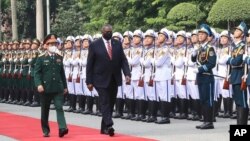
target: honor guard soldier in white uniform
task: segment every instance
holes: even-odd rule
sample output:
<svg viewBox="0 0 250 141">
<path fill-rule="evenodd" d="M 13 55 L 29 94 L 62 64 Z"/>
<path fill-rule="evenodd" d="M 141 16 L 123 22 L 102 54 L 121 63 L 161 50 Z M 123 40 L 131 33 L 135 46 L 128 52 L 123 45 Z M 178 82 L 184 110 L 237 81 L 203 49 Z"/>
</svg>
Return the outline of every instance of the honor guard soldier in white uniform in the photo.
<svg viewBox="0 0 250 141">
<path fill-rule="evenodd" d="M 83 37 L 83 52 L 82 56 L 83 58 L 81 59 L 82 63 L 82 71 L 84 71 L 83 75 L 82 76 L 84 84 L 83 89 L 84 87 L 84 95 L 86 96 L 87 108 L 81 113 L 84 114 L 94 114 L 100 116 L 101 116 L 100 109 L 99 101 L 97 92 L 94 88 L 92 91 L 89 91 L 85 82 L 86 78 L 86 66 L 87 62 L 88 50 L 90 44 L 93 40 L 91 36 L 89 34 L 85 34 Z M 94 99 L 96 102 L 96 113 L 93 112 Z"/>
<path fill-rule="evenodd" d="M 199 96 L 198 87 L 196 83 L 196 73 L 193 72 L 194 69 L 197 68 L 196 63 L 191 61 L 191 56 L 194 49 L 198 49 L 198 39 L 197 35 L 198 31 L 196 30 L 195 30 L 191 33 L 187 33 L 187 53 L 185 62 L 186 68 L 187 66 L 186 73 L 186 83 L 188 95 L 190 96 L 190 107 L 192 111 L 192 116 L 189 117 L 188 120 L 192 120 L 197 121 L 195 120 L 200 120 L 201 116 L 200 105 Z"/>
<path fill-rule="evenodd" d="M 177 33 L 176 44 L 176 50 L 174 54 L 175 55 L 173 58 L 172 63 L 173 63 L 175 67 L 174 78 L 175 76 L 176 93 L 180 101 L 179 110 L 180 113 L 178 117 L 177 115 L 175 118 L 180 119 L 184 119 L 188 118 L 188 96 L 186 86 L 185 84 L 182 84 L 182 80 L 185 74 L 184 75 L 185 65 L 184 67 L 185 62 L 186 42 L 186 32 L 184 31 L 180 31 Z"/>
<path fill-rule="evenodd" d="M 155 51 L 155 55 L 153 60 L 152 63 L 155 67 L 155 71 L 154 78 L 156 90 L 157 99 L 159 99 L 160 103 L 160 105 L 161 119 L 156 121 L 155 123 L 162 124 L 170 123 L 169 115 L 171 108 L 171 96 L 173 92 L 173 90 L 171 86 L 171 76 L 172 72 L 171 65 L 171 55 L 170 50 L 167 46 L 167 42 L 169 38 L 168 31 L 165 27 L 158 32 L 158 40 L 157 38 L 158 45 Z"/>
<path fill-rule="evenodd" d="M 144 37 L 145 37 L 143 43 L 144 48 L 143 53 L 140 59 L 142 70 L 139 82 L 138 81 L 138 86 L 144 90 L 140 93 L 138 104 L 137 106 L 138 110 L 138 114 L 135 120 L 140 120 L 148 122 L 154 122 L 158 119 L 156 118 L 157 114 L 157 109 L 158 101 L 157 96 L 155 92 L 155 84 L 153 83 L 154 71 L 154 64 L 152 64 L 152 61 L 154 57 L 155 53 L 155 40 L 156 36 L 154 31 L 151 29 L 149 29 L 145 32 Z M 149 112 L 147 120 L 145 116 L 146 112 L 146 103 L 148 99 L 148 110 Z M 144 85 L 140 85 L 141 82 Z"/>
<path fill-rule="evenodd" d="M 126 86 L 125 82 L 125 78 L 123 75 L 123 84 L 120 86 L 118 86 L 117 99 L 116 98 L 115 111 L 115 115 L 114 113 L 113 118 L 119 118 L 123 116 L 123 112 L 125 96 L 125 92 L 126 92 L 125 88 Z M 131 31 L 129 36 L 129 31 L 126 31 L 124 35 L 122 37 L 121 33 L 117 32 L 114 32 L 112 38 L 117 40 L 121 42 L 122 42 L 123 47 L 124 51 L 124 53 L 126 56 L 127 57 L 129 55 L 130 51 L 130 42 L 132 38 L 132 33 Z M 125 46 L 124 43 L 124 42 L 126 42 Z"/>
<path fill-rule="evenodd" d="M 214 128 L 213 121 L 213 112 L 214 84 L 214 78 L 212 70 L 216 65 L 216 54 L 214 49 L 215 48 L 208 44 L 208 36 L 212 36 L 212 32 L 209 26 L 205 24 L 202 24 L 198 32 L 198 38 L 199 42 L 202 46 L 194 50 L 192 54 L 192 60 L 193 62 L 197 62 L 198 66 L 198 68 L 194 69 L 194 72 L 197 73 L 196 79 L 198 87 L 200 99 L 201 100 L 202 112 L 204 117 L 204 121 L 203 124 L 196 126 L 197 129 L 212 129 Z"/>
<path fill-rule="evenodd" d="M 133 34 L 133 45 L 131 49 L 131 55 L 132 56 L 128 57 L 128 62 L 131 67 L 131 81 L 132 89 L 133 93 L 129 94 L 126 95 L 126 103 L 128 109 L 128 113 L 127 115 L 122 117 L 122 118 L 127 119 L 131 119 L 135 117 L 135 104 L 136 100 L 145 98 L 142 95 L 143 88 L 138 86 L 140 75 L 142 72 L 142 68 L 140 63 L 140 59 L 142 54 L 143 48 L 142 49 L 143 36 L 143 32 L 140 30 L 135 30 Z"/>
<path fill-rule="evenodd" d="M 193 51 L 199 48 L 198 37 L 198 30 L 193 30 L 191 34 L 191 39 L 190 37 L 191 43 L 192 45 L 188 47 L 187 62 L 186 61 L 187 69 L 187 89 L 189 95 L 190 95 L 192 102 L 191 100 L 191 105 L 190 105 L 192 109 L 192 116 L 189 117 L 188 120 L 192 120 L 196 121 L 197 120 L 201 120 L 202 118 L 201 113 L 200 102 L 198 88 L 196 81 L 196 73 L 193 72 L 194 69 L 198 67 L 197 66 L 195 62 L 192 62 L 191 57 Z"/>
<path fill-rule="evenodd" d="M 214 114 L 214 121 L 216 121 L 216 116 L 220 115 L 219 114 L 219 111 L 221 111 L 221 105 L 222 97 L 218 90 L 219 90 L 219 77 L 214 77 L 215 81 L 214 82 L 214 110 L 213 108 Z M 216 55 L 219 48 L 219 36 L 217 32 L 216 32 L 214 28 L 211 28 L 212 34 L 212 36 L 208 37 L 208 43 L 213 47 L 214 47 L 216 53 Z M 218 60 L 217 58 L 216 67 L 213 68 L 213 73 L 214 75 L 218 75 Z"/>
<path fill-rule="evenodd" d="M 171 99 L 171 111 L 169 115 L 171 119 L 172 118 L 176 116 L 175 112 L 176 114 L 177 103 L 177 99 L 176 90 L 174 78 L 175 66 L 174 67 L 173 62 L 171 62 L 171 76 L 172 74 L 171 82 L 171 86 L 170 86 L 172 90 Z M 172 31 L 168 30 L 168 34 L 169 38 L 167 41 L 167 48 L 169 48 L 169 51 L 171 56 L 171 60 L 173 60 L 175 55 L 174 54 L 175 50 L 176 50 L 174 46 L 174 43 L 176 38 L 176 34 Z"/>
<path fill-rule="evenodd" d="M 64 67 L 66 79 L 67 81 L 68 93 L 70 94 L 68 95 L 70 102 L 70 107 L 66 110 L 64 111 L 69 112 L 74 112 L 72 111 L 76 110 L 73 104 L 75 99 L 74 93 L 74 89 L 72 79 L 72 66 L 71 62 L 73 58 L 72 59 L 73 55 L 73 54 L 74 37 L 73 36 L 68 36 L 66 39 L 64 47 L 65 49 L 65 54 L 63 60 Z"/>
<path fill-rule="evenodd" d="M 219 78 L 219 82 L 218 93 L 222 95 L 223 99 L 224 114 L 220 117 L 226 118 L 230 118 L 232 115 L 233 102 L 232 97 L 232 88 L 231 86 L 227 89 L 224 88 L 224 83 L 228 82 L 228 77 L 230 68 L 229 67 L 227 64 L 227 61 L 230 56 L 229 57 L 229 52 L 231 49 L 230 37 L 230 33 L 226 30 L 225 30 L 221 32 L 220 37 L 220 44 L 223 46 L 217 50 L 218 70 L 218 75 L 224 77 L 225 77 L 225 79 L 221 78 Z M 228 84 L 229 86 L 229 83 Z"/>
<path fill-rule="evenodd" d="M 71 102 L 73 102 L 72 106 L 74 110 L 75 109 L 73 112 L 75 113 L 79 113 L 82 112 L 82 106 L 79 102 L 79 105 L 78 109 L 76 109 L 76 104 L 77 106 L 77 100 L 78 102 L 80 101 L 79 99 L 80 97 L 78 96 L 83 95 L 83 94 L 80 75 L 81 69 L 80 62 L 81 62 L 80 58 L 81 59 L 82 38 L 79 34 L 75 39 L 75 45 L 74 43 L 75 49 L 75 51 L 73 53 L 73 59 L 71 60 L 72 70 L 72 79 L 74 90 L 74 95 L 72 95 L 72 96 L 74 100 Z"/>
</svg>

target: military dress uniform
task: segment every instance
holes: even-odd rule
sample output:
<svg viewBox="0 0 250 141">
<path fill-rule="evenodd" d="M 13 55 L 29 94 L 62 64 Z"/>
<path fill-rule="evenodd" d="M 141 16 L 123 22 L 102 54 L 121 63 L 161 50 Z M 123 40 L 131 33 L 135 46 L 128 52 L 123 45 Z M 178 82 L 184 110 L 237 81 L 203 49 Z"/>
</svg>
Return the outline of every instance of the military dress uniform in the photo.
<svg viewBox="0 0 250 141">
<path fill-rule="evenodd" d="M 171 65 L 171 54 L 169 49 L 165 43 L 162 43 L 164 44 L 158 46 L 155 51 L 155 55 L 153 63 L 155 67 L 155 71 L 154 78 L 156 91 L 157 99 L 159 99 L 160 103 L 160 107 L 161 115 L 162 115 L 160 120 L 159 120 L 155 122 L 159 124 L 170 123 L 169 115 L 171 108 L 171 96 L 173 92 L 173 90 L 171 86 L 171 81 L 172 75 L 171 77 L 172 72 Z M 167 38 L 164 40 L 168 40 L 169 36 L 168 37 L 167 29 L 163 29 L 157 34 L 162 34 Z"/>
<path fill-rule="evenodd" d="M 237 111 L 237 124 L 240 125 L 245 125 L 247 124 L 248 112 L 249 110 L 247 100 L 247 89 L 241 89 L 242 77 L 244 74 L 243 56 L 245 47 L 245 44 L 242 40 L 235 43 L 235 47 L 233 47 L 232 52 L 232 56 L 229 58 L 227 63 L 231 66 L 230 81 L 231 85 L 232 83 L 233 94 L 232 96 L 235 102 Z M 240 22 L 242 23 L 235 29 L 243 32 L 241 33 L 245 36 L 247 32 L 246 25 L 244 22 Z"/>
<path fill-rule="evenodd" d="M 44 90 L 45 91 L 40 94 L 41 98 L 41 120 L 42 128 L 44 135 L 44 137 L 48 137 L 50 132 L 50 129 L 48 121 L 49 111 L 51 100 L 55 101 L 54 102 L 55 107 L 57 115 L 57 120 L 59 128 L 59 137 L 63 137 L 64 135 L 68 133 L 68 131 L 64 115 L 64 112 L 62 107 L 63 105 L 63 101 L 65 90 L 67 87 L 66 79 L 63 64 L 63 57 L 55 53 L 51 53 L 47 51 L 43 54 L 39 55 L 36 62 L 34 70 L 34 78 L 35 86 L 39 89 L 40 86 L 43 86 Z M 50 34 L 44 39 L 44 44 L 52 43 L 56 43 L 56 35 Z"/>
<path fill-rule="evenodd" d="M 131 119 L 135 117 L 135 108 L 136 100 L 143 99 L 145 99 L 145 97 L 143 94 L 143 89 L 142 87 L 138 87 L 138 83 L 142 72 L 141 71 L 140 59 L 143 51 L 141 43 L 138 44 L 131 47 L 131 55 L 132 56 L 128 57 L 128 62 L 131 67 L 131 79 L 132 93 L 127 93 L 126 96 L 126 101 L 128 110 L 128 114 L 127 115 L 122 117 L 122 118 L 127 119 Z M 140 38 L 142 42 L 143 38 L 143 32 L 140 30 L 135 30 L 133 34 L 133 38 Z"/>
<path fill-rule="evenodd" d="M 188 101 L 189 97 L 187 92 L 187 88 L 186 85 L 182 85 L 182 80 L 185 74 L 184 72 L 185 70 L 185 57 L 186 47 L 184 43 L 180 44 L 182 45 L 178 45 L 177 50 L 176 48 L 174 60 L 172 60 L 175 67 L 175 73 L 174 71 L 176 89 L 176 93 L 179 99 L 180 103 L 179 108 L 180 114 L 174 118 L 181 119 L 187 119 L 188 117 Z M 186 38 L 186 32 L 184 31 L 180 31 L 177 33 L 177 37 L 180 36 L 182 36 L 185 40 Z"/>
<path fill-rule="evenodd" d="M 115 107 L 115 112 L 113 116 L 113 118 L 121 118 L 123 115 L 124 107 L 125 103 L 126 95 L 128 95 L 132 94 L 132 88 L 131 84 L 126 84 L 124 75 L 123 77 L 122 75 L 123 83 L 120 87 L 119 85 L 118 88 L 117 97 Z M 125 31 L 123 35 L 123 42 L 122 40 L 123 50 L 125 55 L 127 59 L 131 56 L 131 41 L 133 37 L 133 33 L 130 31 Z M 131 65 L 130 67 L 130 72 L 131 70 Z"/>
<path fill-rule="evenodd" d="M 66 77 L 68 90 L 70 102 L 68 103 L 70 103 L 70 107 L 66 110 L 64 111 L 69 112 L 74 112 L 72 111 L 76 110 L 75 104 L 76 102 L 76 97 L 74 93 L 75 93 L 72 77 L 73 65 L 72 67 L 73 55 L 73 51 L 74 37 L 72 36 L 68 36 L 66 40 L 66 45 L 70 46 L 70 48 L 64 48 L 66 49 L 65 51 L 65 55 L 63 59 L 63 62 L 65 71 L 65 75 Z"/>
<path fill-rule="evenodd" d="M 150 29 L 145 32 L 145 37 L 146 39 L 148 37 L 153 38 L 153 42 L 149 45 L 145 46 L 144 44 L 144 49 L 142 55 L 141 59 L 140 57 L 140 62 L 143 69 L 141 73 L 142 75 L 141 77 L 144 81 L 144 87 L 139 87 L 143 89 L 143 90 L 141 94 L 141 99 L 137 102 L 138 104 L 138 117 L 137 115 L 138 120 L 140 120 L 148 122 L 153 122 L 157 121 L 157 112 L 158 98 L 155 91 L 155 84 L 149 86 L 149 82 L 151 78 L 153 81 L 154 69 L 152 69 L 156 66 L 153 66 L 152 61 L 154 57 L 155 51 L 155 43 L 154 45 L 155 39 L 155 32 L 152 30 Z M 145 118 L 146 108 L 146 102 L 148 105 L 148 116 L 149 117 Z"/>
<path fill-rule="evenodd" d="M 188 119 L 193 120 L 199 120 L 201 118 L 200 101 L 199 93 L 197 84 L 196 83 L 196 73 L 193 72 L 196 67 L 197 69 L 197 66 L 195 62 L 192 62 L 191 57 L 192 53 L 194 50 L 194 48 L 198 48 L 198 44 L 194 44 L 195 47 L 189 47 L 187 53 L 187 60 L 186 64 L 187 68 L 186 76 L 187 82 L 186 82 L 187 87 L 187 91 L 192 100 L 191 105 L 193 112 L 192 116 Z"/>
<path fill-rule="evenodd" d="M 221 116 L 224 118 L 228 118 L 232 116 L 233 103 L 232 96 L 232 86 L 230 83 L 229 88 L 230 89 L 223 89 L 223 87 L 225 79 L 221 78 L 219 78 L 219 82 L 218 93 L 222 95 L 223 100 L 224 114 Z M 229 45 L 223 45 L 222 48 L 219 48 L 217 53 L 218 61 L 217 68 L 218 66 L 218 75 L 223 77 L 227 77 L 225 78 L 228 79 L 228 76 L 230 69 L 227 64 L 227 61 L 230 56 L 229 57 L 229 52 L 231 48 L 231 46 Z M 223 37 L 232 38 L 228 36 L 228 30 L 227 32 L 226 30 L 221 32 L 220 37 Z"/>
<path fill-rule="evenodd" d="M 213 114 L 214 84 L 214 78 L 212 70 L 215 67 L 216 63 L 216 54 L 214 48 L 208 44 L 208 41 L 204 41 L 199 49 L 194 51 L 192 55 L 192 60 L 193 62 L 197 62 L 198 66 L 198 70 L 193 71 L 197 73 L 196 79 L 197 81 L 199 93 L 202 109 L 204 119 L 204 123 L 201 125 L 195 127 L 198 129 L 212 129 L 214 128 L 213 123 Z M 205 24 L 202 24 L 198 34 L 200 34 L 200 31 L 208 35 L 206 36 L 211 36 L 211 30 L 209 26 Z"/>
</svg>

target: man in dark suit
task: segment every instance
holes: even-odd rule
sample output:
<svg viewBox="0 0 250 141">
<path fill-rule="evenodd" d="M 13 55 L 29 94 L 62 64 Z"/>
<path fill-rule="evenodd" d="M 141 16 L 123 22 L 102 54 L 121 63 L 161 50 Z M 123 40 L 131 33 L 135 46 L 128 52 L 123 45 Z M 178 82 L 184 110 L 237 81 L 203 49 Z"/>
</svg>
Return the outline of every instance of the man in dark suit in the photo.
<svg viewBox="0 0 250 141">
<path fill-rule="evenodd" d="M 116 100 L 117 90 L 118 90 L 118 86 L 122 85 L 122 78 L 121 69 L 126 77 L 126 82 L 130 84 L 130 72 L 128 63 L 125 54 L 124 54 L 121 42 L 117 41 L 118 40 L 111 39 L 112 35 L 112 25 L 107 24 L 102 27 L 102 38 L 96 40 L 90 44 L 87 62 L 86 75 L 86 82 L 89 90 L 92 91 L 93 87 L 95 87 L 99 95 L 99 98 L 102 115 L 101 130 L 101 134 L 106 134 L 110 136 L 114 136 L 114 130 L 113 126 L 112 115 L 114 104 Z"/>
<path fill-rule="evenodd" d="M 44 135 L 44 137 L 49 137 L 50 130 L 48 120 L 49 112 L 51 101 L 53 99 L 57 115 L 57 120 L 59 128 L 59 137 L 63 137 L 64 135 L 68 133 L 68 131 L 64 115 L 64 112 L 62 107 L 63 105 L 64 94 L 68 93 L 67 92 L 67 88 L 66 79 L 63 66 L 63 57 L 56 53 L 57 48 L 56 47 L 58 44 L 56 39 L 56 35 L 52 34 L 49 34 L 44 40 L 44 46 L 47 50 L 46 52 L 40 55 L 37 59 L 34 70 L 34 81 L 38 91 L 40 93 L 41 105 L 41 120 L 42 128 Z"/>
</svg>

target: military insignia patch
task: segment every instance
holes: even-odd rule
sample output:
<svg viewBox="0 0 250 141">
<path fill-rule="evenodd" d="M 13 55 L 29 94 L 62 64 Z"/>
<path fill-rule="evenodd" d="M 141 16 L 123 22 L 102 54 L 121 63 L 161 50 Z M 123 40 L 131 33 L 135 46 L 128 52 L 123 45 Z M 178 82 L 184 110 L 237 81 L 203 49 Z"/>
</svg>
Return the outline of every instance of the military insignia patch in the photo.
<svg viewBox="0 0 250 141">
<path fill-rule="evenodd" d="M 57 60 L 55 61 L 59 63 L 63 61 L 61 59 L 57 59 Z"/>
<path fill-rule="evenodd" d="M 214 56 L 215 55 L 214 51 L 209 51 L 209 56 Z"/>
<path fill-rule="evenodd" d="M 239 53 L 240 54 L 244 54 L 244 50 L 242 48 Z"/>
</svg>

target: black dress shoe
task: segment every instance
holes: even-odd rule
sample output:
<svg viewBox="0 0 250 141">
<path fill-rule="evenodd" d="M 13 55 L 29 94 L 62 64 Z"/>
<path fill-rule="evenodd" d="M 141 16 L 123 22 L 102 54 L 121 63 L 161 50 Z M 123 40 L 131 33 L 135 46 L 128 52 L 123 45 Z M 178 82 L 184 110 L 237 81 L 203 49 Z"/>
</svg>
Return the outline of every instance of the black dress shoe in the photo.
<svg viewBox="0 0 250 141">
<path fill-rule="evenodd" d="M 195 127 L 198 129 L 214 129 L 214 126 L 212 122 L 205 122 L 201 125 Z"/>
<path fill-rule="evenodd" d="M 43 137 L 50 137 L 49 133 L 45 133 L 44 135 L 43 133 Z"/>
<path fill-rule="evenodd" d="M 103 134 L 111 136 L 111 137 L 115 135 L 114 131 L 115 131 L 113 127 L 108 127 L 107 129 L 101 130 L 101 134 Z"/>
<path fill-rule="evenodd" d="M 37 102 L 33 102 L 30 106 L 31 107 L 39 107 L 41 105 Z"/>
<path fill-rule="evenodd" d="M 59 137 L 63 137 L 64 135 L 68 134 L 68 129 L 66 128 L 67 129 L 62 128 L 64 129 L 59 129 Z"/>
<path fill-rule="evenodd" d="M 30 106 L 30 101 L 29 103 L 28 101 L 23 104 L 25 106 Z"/>
<path fill-rule="evenodd" d="M 202 125 L 206 123 L 204 121 L 203 124 L 199 125 L 196 126 L 197 129 L 200 129 L 202 127 L 200 126 L 204 126 Z"/>
</svg>

